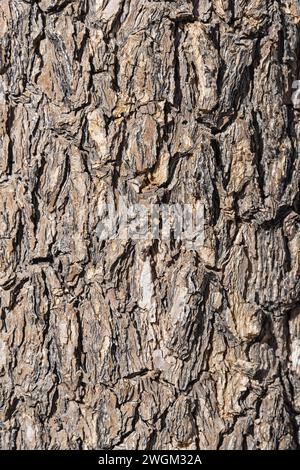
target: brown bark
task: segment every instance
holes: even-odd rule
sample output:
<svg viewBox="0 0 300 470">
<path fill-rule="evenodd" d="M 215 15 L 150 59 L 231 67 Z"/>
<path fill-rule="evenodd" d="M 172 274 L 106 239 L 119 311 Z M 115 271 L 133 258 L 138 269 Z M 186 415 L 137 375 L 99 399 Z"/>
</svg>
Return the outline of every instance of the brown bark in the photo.
<svg viewBox="0 0 300 470">
<path fill-rule="evenodd" d="M 290 449 L 299 448 L 300 380 L 299 225 L 299 106 L 293 98 L 293 82 L 299 79 L 299 2 L 295 0 L 77 0 L 2 0 L 0 6 L 0 269 L 1 318 L 0 355 L 0 445 L 2 449 Z M 181 241 L 99 240 L 99 201 L 113 200 L 117 207 L 122 194 L 128 203 L 203 204 L 205 209 L 204 246 L 188 250 Z"/>
</svg>

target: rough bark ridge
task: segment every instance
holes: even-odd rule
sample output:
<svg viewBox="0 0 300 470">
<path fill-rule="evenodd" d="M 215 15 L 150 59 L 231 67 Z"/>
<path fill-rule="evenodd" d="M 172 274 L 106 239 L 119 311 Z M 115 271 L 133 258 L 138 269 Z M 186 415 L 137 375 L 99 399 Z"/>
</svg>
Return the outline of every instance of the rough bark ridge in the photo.
<svg viewBox="0 0 300 470">
<path fill-rule="evenodd" d="M 300 385 L 299 218 L 299 109 L 292 103 L 293 81 L 300 79 L 300 3 L 295 0 L 0 0 L 0 241 L 1 335 L 0 339 L 1 409 L 0 446 L 4 449 L 136 449 L 243 449 L 291 449 L 299 447 Z M 187 250 L 178 240 L 172 243 L 110 240 L 98 241 L 99 201 L 112 199 L 117 204 L 124 193 L 129 203 L 194 203 L 201 200 L 205 207 L 205 239 L 203 249 Z"/>
</svg>

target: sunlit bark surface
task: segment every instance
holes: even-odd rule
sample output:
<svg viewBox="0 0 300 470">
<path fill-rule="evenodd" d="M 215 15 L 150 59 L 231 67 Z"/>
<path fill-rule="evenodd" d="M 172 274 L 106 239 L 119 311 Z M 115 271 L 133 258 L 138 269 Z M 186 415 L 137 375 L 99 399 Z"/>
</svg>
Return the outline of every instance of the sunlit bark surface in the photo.
<svg viewBox="0 0 300 470">
<path fill-rule="evenodd" d="M 0 443 L 1 449 L 293 449 L 299 447 L 300 386 L 299 215 L 299 156 L 298 152 L 300 99 L 294 82 L 300 78 L 300 3 L 296 0 L 35 0 L 1 0 L 0 9 Z M 122 197 L 130 204 L 202 204 L 205 209 L 203 246 L 191 250 L 180 240 L 99 239 L 99 225 L 104 215 L 99 208 L 103 202 L 112 201 L 117 209 Z"/>
</svg>

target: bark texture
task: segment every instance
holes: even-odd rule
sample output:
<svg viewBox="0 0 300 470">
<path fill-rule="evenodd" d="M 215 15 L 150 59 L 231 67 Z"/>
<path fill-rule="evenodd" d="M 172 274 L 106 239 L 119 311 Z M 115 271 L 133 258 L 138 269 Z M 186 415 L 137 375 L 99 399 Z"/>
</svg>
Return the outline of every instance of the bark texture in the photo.
<svg viewBox="0 0 300 470">
<path fill-rule="evenodd" d="M 300 3 L 295 0 L 0 0 L 0 263 L 1 321 L 0 352 L 0 447 L 9 449 L 299 449 L 300 394 L 299 207 L 299 163 L 300 111 L 292 99 L 294 81 L 300 79 Z M 205 241 L 201 250 L 187 250 L 181 242 L 98 240 L 99 201 L 113 200 L 117 207 L 121 194 L 131 203 L 203 203 L 205 207 Z"/>
</svg>

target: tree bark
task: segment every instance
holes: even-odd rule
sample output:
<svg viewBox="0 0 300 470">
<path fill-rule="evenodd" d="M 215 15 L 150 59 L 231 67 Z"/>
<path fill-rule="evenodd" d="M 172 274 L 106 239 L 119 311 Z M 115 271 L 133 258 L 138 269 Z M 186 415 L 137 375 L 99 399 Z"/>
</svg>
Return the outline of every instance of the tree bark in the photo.
<svg viewBox="0 0 300 470">
<path fill-rule="evenodd" d="M 300 77 L 300 3 L 296 0 L 2 0 L 0 6 L 0 281 L 1 298 L 0 375 L 0 447 L 4 449 L 299 449 L 300 394 L 299 211 L 299 162 L 300 110 L 295 83 Z M 105 214 L 98 207 L 109 200 L 118 208 L 122 197 L 127 204 L 204 205 L 204 241 L 200 248 L 190 249 L 180 240 L 101 239 L 99 230 Z"/>
</svg>

